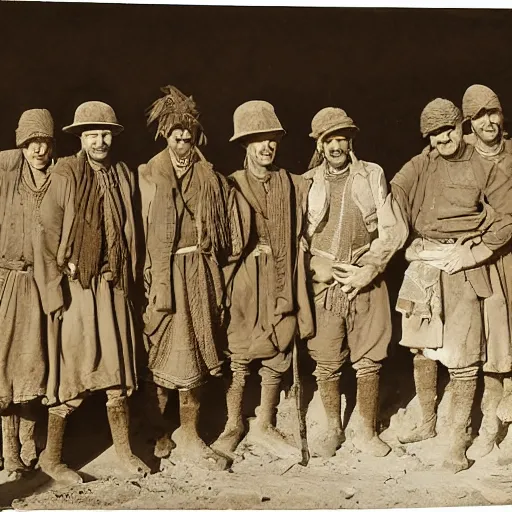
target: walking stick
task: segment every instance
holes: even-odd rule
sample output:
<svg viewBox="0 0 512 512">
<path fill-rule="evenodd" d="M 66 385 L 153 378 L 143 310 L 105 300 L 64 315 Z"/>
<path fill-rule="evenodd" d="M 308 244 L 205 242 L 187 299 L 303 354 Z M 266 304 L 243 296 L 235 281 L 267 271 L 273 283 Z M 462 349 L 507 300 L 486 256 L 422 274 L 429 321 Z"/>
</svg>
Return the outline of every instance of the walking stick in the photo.
<svg viewBox="0 0 512 512">
<path fill-rule="evenodd" d="M 310 456 L 307 439 L 307 431 L 305 419 L 305 414 L 303 414 L 302 405 L 302 384 L 300 380 L 298 358 L 298 351 L 297 340 L 295 339 L 293 343 L 292 355 L 293 377 L 292 393 L 295 399 L 299 428 L 299 432 L 301 443 L 301 451 L 302 459 L 299 464 L 303 466 L 307 466 Z"/>
</svg>

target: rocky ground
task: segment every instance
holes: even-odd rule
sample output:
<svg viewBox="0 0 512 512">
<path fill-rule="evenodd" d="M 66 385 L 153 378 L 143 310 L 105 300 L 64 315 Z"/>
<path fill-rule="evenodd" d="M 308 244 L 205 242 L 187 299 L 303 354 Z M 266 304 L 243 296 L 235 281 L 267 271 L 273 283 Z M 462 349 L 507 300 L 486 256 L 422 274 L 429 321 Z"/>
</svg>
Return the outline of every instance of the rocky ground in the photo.
<svg viewBox="0 0 512 512">
<path fill-rule="evenodd" d="M 445 392 L 439 408 L 438 437 L 412 445 L 400 445 L 396 437 L 398 432 L 411 426 L 416 421 L 417 409 L 416 399 L 409 400 L 406 408 L 397 408 L 393 387 L 393 378 L 387 378 L 390 384 L 383 393 L 382 415 L 385 419 L 381 435 L 392 447 L 392 452 L 384 459 L 377 459 L 357 452 L 348 439 L 333 459 L 312 458 L 307 468 L 299 465 L 300 455 L 286 460 L 278 459 L 244 442 L 237 448 L 238 457 L 229 471 L 219 472 L 208 471 L 171 458 L 162 462 L 159 471 L 144 478 L 128 478 L 118 463 L 113 448 L 106 443 L 105 450 L 86 464 L 77 464 L 87 483 L 70 487 L 62 487 L 48 480 L 37 471 L 20 482 L 4 483 L 0 488 L 0 506 L 11 506 L 18 509 L 281 509 L 385 508 L 488 505 L 493 504 L 512 504 L 512 478 L 509 467 L 500 467 L 497 463 L 498 447 L 487 457 L 475 463 L 469 470 L 453 475 L 441 469 L 444 444 L 449 425 L 446 419 L 449 391 Z M 283 393 L 278 415 L 278 426 L 290 435 L 290 442 L 296 442 L 297 425 L 293 399 L 285 398 Z M 307 417 L 308 435 L 312 439 L 321 429 L 324 418 L 318 394 L 314 391 L 311 395 Z M 94 441 L 93 431 L 101 439 L 109 429 L 101 418 L 91 425 L 87 434 L 78 445 Z M 352 414 L 347 429 L 357 428 L 357 414 Z M 139 455 L 150 454 L 151 444 L 138 448 Z M 134 434 L 140 438 L 140 422 L 134 421 Z M 88 446 L 82 446 L 85 454 Z"/>
</svg>

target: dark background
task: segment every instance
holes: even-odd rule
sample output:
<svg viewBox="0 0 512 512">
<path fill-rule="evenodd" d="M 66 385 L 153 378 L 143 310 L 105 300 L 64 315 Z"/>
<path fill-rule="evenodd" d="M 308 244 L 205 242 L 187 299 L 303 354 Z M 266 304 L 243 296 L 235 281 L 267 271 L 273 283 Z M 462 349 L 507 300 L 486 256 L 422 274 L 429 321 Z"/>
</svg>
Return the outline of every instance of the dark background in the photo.
<svg viewBox="0 0 512 512">
<path fill-rule="evenodd" d="M 59 154 L 64 155 L 77 151 L 78 141 L 60 132 L 61 127 L 72 122 L 75 109 L 82 101 L 99 100 L 112 104 L 127 131 L 116 140 L 117 152 L 133 168 L 146 161 L 163 146 L 153 140 L 154 131 L 146 129 L 144 111 L 160 94 L 159 87 L 171 83 L 196 99 L 209 142 L 204 153 L 223 174 L 242 166 L 243 154 L 238 145 L 227 143 L 232 133 L 232 112 L 243 101 L 260 98 L 271 102 L 288 134 L 279 149 L 278 162 L 293 172 L 302 173 L 306 169 L 315 145 L 308 136 L 313 115 L 324 106 L 339 106 L 347 110 L 362 130 L 355 149 L 360 158 L 380 163 L 389 178 L 423 146 L 419 131 L 419 114 L 427 102 L 440 95 L 460 104 L 465 88 L 474 83 L 484 83 L 500 94 L 506 114 L 512 97 L 507 93 L 512 76 L 508 53 L 512 47 L 512 11 L 468 10 L 227 7 L 76 4 L 52 4 L 25 2 L 0 2 L 0 104 L 1 108 L 0 149 L 13 147 L 16 124 L 23 109 L 48 107 L 56 120 Z"/>
</svg>

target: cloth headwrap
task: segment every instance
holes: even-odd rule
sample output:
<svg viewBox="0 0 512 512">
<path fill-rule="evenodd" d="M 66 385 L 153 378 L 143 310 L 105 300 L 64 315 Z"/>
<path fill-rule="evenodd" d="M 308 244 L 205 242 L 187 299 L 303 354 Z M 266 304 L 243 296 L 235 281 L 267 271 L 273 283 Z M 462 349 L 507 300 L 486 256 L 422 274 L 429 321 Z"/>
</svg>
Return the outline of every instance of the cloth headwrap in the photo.
<svg viewBox="0 0 512 512">
<path fill-rule="evenodd" d="M 462 121 L 462 115 L 459 108 L 455 106 L 452 102 L 446 99 L 438 98 L 428 103 L 423 110 L 420 117 L 420 127 L 423 137 L 427 137 L 428 135 L 436 130 L 445 126 L 454 126 Z"/>
<path fill-rule="evenodd" d="M 486 86 L 478 84 L 476 84 L 469 87 L 466 91 L 463 97 L 462 104 L 463 114 L 465 119 L 470 119 L 476 116 L 482 109 L 493 110 L 498 110 L 503 111 L 497 95 L 491 89 Z"/>
<path fill-rule="evenodd" d="M 18 148 L 23 146 L 28 140 L 39 137 L 54 138 L 54 124 L 53 119 L 49 111 L 45 109 L 32 109 L 26 111 L 21 115 L 16 132 L 16 144 Z"/>
<path fill-rule="evenodd" d="M 203 128 L 198 120 L 199 114 L 195 102 L 192 97 L 188 97 L 171 84 L 160 89 L 166 95 L 155 101 L 147 111 L 148 120 L 147 123 L 148 126 L 156 120 L 158 124 L 155 139 L 160 135 L 166 139 L 174 127 L 180 127 L 187 130 L 192 134 L 195 145 L 206 144 L 206 139 Z"/>
</svg>

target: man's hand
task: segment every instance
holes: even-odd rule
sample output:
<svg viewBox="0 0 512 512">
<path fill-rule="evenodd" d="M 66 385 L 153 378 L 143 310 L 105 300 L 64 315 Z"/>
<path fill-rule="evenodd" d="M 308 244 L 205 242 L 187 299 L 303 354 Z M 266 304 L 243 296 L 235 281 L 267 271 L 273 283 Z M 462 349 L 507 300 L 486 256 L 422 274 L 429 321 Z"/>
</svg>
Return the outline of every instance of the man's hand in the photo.
<svg viewBox="0 0 512 512">
<path fill-rule="evenodd" d="M 378 274 L 377 269 L 372 265 L 366 265 L 359 267 L 354 265 L 339 263 L 335 263 L 333 266 L 333 278 L 342 285 L 342 290 L 348 295 L 348 299 L 352 300 L 358 293 L 372 282 Z"/>
</svg>

